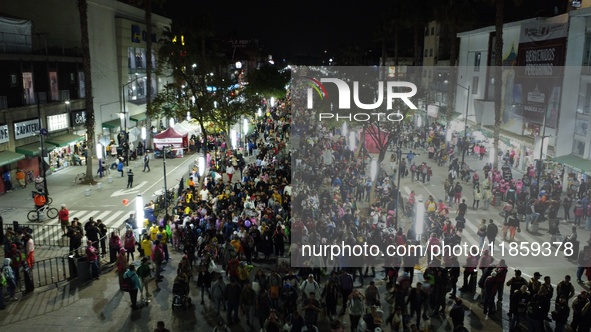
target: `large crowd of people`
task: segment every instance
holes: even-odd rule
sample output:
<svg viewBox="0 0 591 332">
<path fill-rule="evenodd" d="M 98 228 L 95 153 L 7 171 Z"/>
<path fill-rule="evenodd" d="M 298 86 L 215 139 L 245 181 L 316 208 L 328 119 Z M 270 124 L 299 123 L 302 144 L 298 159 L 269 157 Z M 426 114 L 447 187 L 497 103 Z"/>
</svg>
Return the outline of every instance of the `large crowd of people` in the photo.
<svg viewBox="0 0 591 332">
<path fill-rule="evenodd" d="M 513 179 L 511 168 L 517 161 L 510 151 L 501 154 L 502 168 L 497 170 L 488 164 L 476 171 L 458 160 L 462 153 L 481 160 L 488 152 L 484 144 L 454 135 L 450 143 L 446 142 L 446 128 L 436 123 L 420 128 L 403 124 L 393 145 L 411 150 L 403 155 L 392 154 L 388 166 L 384 162 L 373 179 L 369 168 L 371 156 L 362 149 L 353 149 L 353 143 L 317 121 L 312 111 L 297 107 L 297 100 L 305 95 L 289 95 L 269 108 L 265 115 L 259 118 L 243 149 L 230 149 L 219 136 L 205 144 L 194 144 L 198 152 L 207 147 L 213 157 L 206 173 L 197 163 L 189 172 L 186 188 L 179 188 L 178 199 L 163 219 L 154 218 L 152 206 L 147 206 L 144 226 L 138 230 L 132 214 L 126 234 L 106 234 L 100 224 L 90 223 L 92 238 L 88 236 L 89 230 L 73 224 L 64 229 L 64 234 L 80 242 L 84 233 L 89 239 L 86 255 L 92 258 L 92 278 L 100 278 L 95 263 L 100 255 L 105 255 L 107 241 L 121 290 L 129 292 L 132 308 L 139 309 L 161 286 L 163 268 L 177 270 L 171 291 L 179 308 L 202 306 L 220 316 L 214 331 L 226 331 L 243 318 L 248 326 L 263 331 L 319 331 L 320 320 L 326 319 L 333 331 L 375 331 L 389 328 L 393 331 L 424 331 L 430 320 L 450 317 L 454 331 L 464 331 L 464 305 L 460 293 L 473 295 L 480 300 L 485 317 L 493 315 L 504 301 L 509 303 L 510 330 L 517 330 L 522 323 L 533 331 L 543 331 L 547 321 L 554 321 L 555 331 L 564 331 L 568 322 L 573 331 L 591 330 L 591 303 L 586 291 L 576 295 L 569 274 L 554 288 L 549 277 L 537 272 L 527 281 L 517 269 L 512 277 L 504 260 L 495 260 L 487 249 L 479 256 L 469 255 L 464 262 L 453 255 L 424 258 L 410 255 L 369 258 L 357 261 L 343 255 L 332 257 L 303 256 L 302 246 L 311 244 L 368 243 L 402 246 L 424 243 L 430 247 L 461 242 L 470 203 L 473 209 L 489 209 L 492 203 L 502 206 L 502 218 L 483 219 L 477 229 L 481 244 L 515 240 L 523 218 L 526 232 L 544 218 L 555 224 L 559 207 L 564 207 L 564 219 L 570 220 L 570 209 L 574 206 L 574 229 L 564 241 L 576 241 L 576 226 L 589 226 L 591 211 L 588 193 L 570 193 L 564 199 L 560 182 L 544 175 L 538 189 L 535 167 L 531 166 L 521 179 Z M 426 216 L 423 233 L 417 234 L 416 224 L 406 221 L 415 213 L 417 202 L 414 191 L 403 197 L 396 185 L 398 176 L 425 183 L 431 182 L 435 167 L 446 168 L 445 197 L 428 197 L 423 203 Z M 5 266 L 34 265 L 33 259 L 19 253 L 27 243 L 5 236 Z M 591 249 L 588 245 L 580 253 L 576 281 L 591 277 Z M 14 297 L 15 281 L 7 278 L 8 295 Z M 191 287 L 198 287 L 200 300 L 191 302 Z M 181 260 L 173 265 L 171 251 L 183 252 Z M 417 163 L 419 153 L 428 155 L 427 161 Z M 75 252 L 82 244 L 74 241 L 70 248 Z M 140 265 L 133 264 L 136 250 L 139 254 Z M 383 270 L 384 280 L 375 278 Z M 558 226 L 549 228 L 556 235 Z M 510 296 L 502 297 L 507 288 Z"/>
</svg>

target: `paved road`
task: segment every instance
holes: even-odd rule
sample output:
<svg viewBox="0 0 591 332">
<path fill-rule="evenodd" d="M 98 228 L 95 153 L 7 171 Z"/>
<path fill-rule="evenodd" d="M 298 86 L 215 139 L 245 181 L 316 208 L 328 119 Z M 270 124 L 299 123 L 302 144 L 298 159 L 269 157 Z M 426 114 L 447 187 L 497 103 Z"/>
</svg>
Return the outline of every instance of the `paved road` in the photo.
<svg viewBox="0 0 591 332">
<path fill-rule="evenodd" d="M 114 273 L 106 274 L 98 281 L 82 285 L 70 283 L 63 286 L 40 289 L 9 305 L 8 309 L 0 312 L 0 325 L 3 331 L 16 331 L 24 329 L 42 329 L 54 331 L 104 331 L 108 330 L 143 331 L 152 329 L 158 320 L 163 320 L 175 331 L 210 331 L 217 319 L 212 313 L 198 305 L 190 311 L 173 314 L 170 309 L 171 296 L 169 292 L 176 268 L 167 268 L 162 292 L 155 293 L 154 301 L 147 307 L 133 313 L 129 307 L 130 302 L 128 296 L 119 292 Z M 82 168 L 71 167 L 48 177 L 50 192 L 56 205 L 65 202 L 73 215 L 84 221 L 91 216 L 102 219 L 110 226 L 119 226 L 134 208 L 133 202 L 137 194 L 143 195 L 144 199 L 149 199 L 155 191 L 162 187 L 163 170 L 161 160 L 151 160 L 152 172 L 142 173 L 138 165 L 131 164 L 136 174 L 135 184 L 148 183 L 129 191 L 125 191 L 126 179 L 113 176 L 113 183 L 103 180 L 102 191 L 94 187 L 90 196 L 85 196 L 85 186 L 72 186 L 71 181 Z M 560 256 L 542 258 L 513 257 L 506 260 L 511 267 L 520 267 L 529 276 L 538 271 L 551 276 L 555 284 L 567 273 L 574 276 L 576 266 Z M 506 316 L 507 306 L 503 306 L 502 315 L 485 320 L 477 303 L 470 300 L 471 296 L 466 296 L 467 303 L 466 324 L 471 331 L 503 331 L 507 325 Z M 32 202 L 27 189 L 1 196 L 0 207 L 4 220 L 23 220 Z M 412 183 L 409 178 L 402 179 L 403 192 L 412 189 L 424 197 L 431 194 L 438 198 L 443 196 L 443 180 L 446 175 L 446 169 L 433 166 L 434 176 L 429 184 Z M 467 230 L 463 239 L 471 243 L 477 241 L 475 222 L 483 218 L 500 218 L 496 210 L 468 210 Z M 167 160 L 168 185 L 172 186 L 185 174 L 189 164 L 193 162 L 195 156 L 187 156 L 183 159 Z M 544 223 L 539 236 L 522 232 L 516 238 L 520 241 L 548 241 L 550 236 L 544 234 Z M 431 331 L 450 331 L 449 322 L 436 319 L 431 319 Z M 319 328 L 323 331 L 329 327 L 327 321 L 321 316 Z M 192 286 L 192 296 L 195 303 L 199 303 L 199 292 Z M 480 162 L 467 159 L 473 168 L 481 168 Z M 234 326 L 233 331 L 245 331 L 246 325 Z M 582 230 L 579 238 L 586 239 L 590 234 Z M 383 291 L 384 286 L 378 273 L 376 280 Z M 566 234 L 570 226 L 561 225 L 561 231 Z M 126 197 L 131 203 L 124 207 L 121 201 Z M 180 256 L 173 254 L 173 266 Z M 48 250 L 44 248 L 38 250 L 54 253 L 56 249 Z M 417 157 L 417 161 L 427 160 L 422 155 Z M 580 285 L 575 285 L 577 291 L 583 290 Z M 55 224 L 56 220 L 45 223 Z M 471 193 L 467 200 L 471 203 Z M 269 268 L 273 265 L 262 265 Z"/>
</svg>

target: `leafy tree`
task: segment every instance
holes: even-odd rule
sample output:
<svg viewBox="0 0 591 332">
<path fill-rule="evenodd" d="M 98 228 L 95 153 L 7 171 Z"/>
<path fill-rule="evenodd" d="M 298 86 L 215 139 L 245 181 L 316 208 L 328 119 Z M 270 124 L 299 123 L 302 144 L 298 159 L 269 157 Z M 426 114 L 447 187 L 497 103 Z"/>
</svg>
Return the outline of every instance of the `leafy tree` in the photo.
<svg viewBox="0 0 591 332">
<path fill-rule="evenodd" d="M 169 106 L 168 111 L 180 118 L 185 117 L 188 111 L 191 117 L 197 120 L 201 128 L 203 137 L 207 139 L 208 132 L 206 122 L 211 121 L 215 97 L 212 88 L 217 77 L 223 76 L 224 70 L 227 66 L 227 62 L 217 50 L 216 45 L 207 43 L 206 27 L 180 25 L 173 22 L 172 26 L 165 29 L 158 54 L 159 59 L 157 72 L 168 72 L 173 78 L 173 82 L 168 85 L 162 96 L 157 96 L 150 110 L 149 115 L 162 114 L 163 110 L 157 107 L 163 103 Z M 175 102 L 180 104 L 172 106 Z"/>
<path fill-rule="evenodd" d="M 286 87 L 290 79 L 290 75 L 289 71 L 281 69 L 276 65 L 265 63 L 258 68 L 247 72 L 247 80 L 248 84 L 244 91 L 249 98 L 257 95 L 263 98 L 268 98 L 273 97 L 279 99 L 285 98 L 286 94 Z"/>
</svg>

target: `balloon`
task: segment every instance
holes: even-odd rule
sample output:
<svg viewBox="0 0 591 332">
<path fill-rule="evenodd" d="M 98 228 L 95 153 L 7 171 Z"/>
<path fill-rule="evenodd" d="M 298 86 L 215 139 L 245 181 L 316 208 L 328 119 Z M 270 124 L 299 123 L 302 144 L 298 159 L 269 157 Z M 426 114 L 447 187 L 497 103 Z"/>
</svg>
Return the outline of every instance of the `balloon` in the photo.
<svg viewBox="0 0 591 332">
<path fill-rule="evenodd" d="M 251 225 L 250 221 L 248 220 L 246 220 L 244 225 L 247 227 L 250 227 Z"/>
<path fill-rule="evenodd" d="M 123 205 L 128 205 L 129 202 L 128 199 L 123 199 Z"/>
</svg>

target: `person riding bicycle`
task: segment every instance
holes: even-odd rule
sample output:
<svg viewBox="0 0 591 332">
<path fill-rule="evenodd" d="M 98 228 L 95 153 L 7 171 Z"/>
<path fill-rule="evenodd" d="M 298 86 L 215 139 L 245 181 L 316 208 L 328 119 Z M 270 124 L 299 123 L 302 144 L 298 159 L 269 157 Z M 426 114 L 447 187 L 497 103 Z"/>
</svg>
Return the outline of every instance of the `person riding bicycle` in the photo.
<svg viewBox="0 0 591 332">
<path fill-rule="evenodd" d="M 38 210 L 42 208 L 46 205 L 47 201 L 45 194 L 41 191 L 34 193 L 33 200 L 34 200 L 35 208 Z"/>
</svg>

